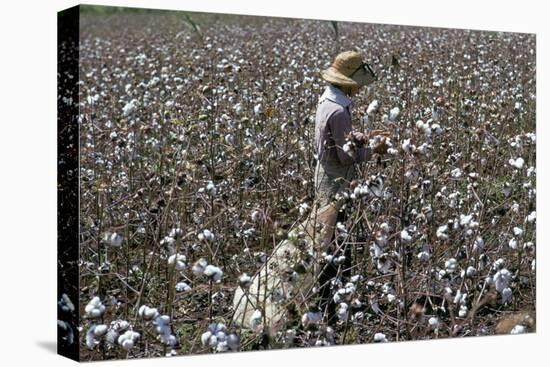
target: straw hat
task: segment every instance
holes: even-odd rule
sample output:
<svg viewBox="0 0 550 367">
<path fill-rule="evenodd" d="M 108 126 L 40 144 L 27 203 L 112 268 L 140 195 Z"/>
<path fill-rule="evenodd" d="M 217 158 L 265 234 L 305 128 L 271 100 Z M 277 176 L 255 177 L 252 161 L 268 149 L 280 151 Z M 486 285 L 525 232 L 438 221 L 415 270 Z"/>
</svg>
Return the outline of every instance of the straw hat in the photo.
<svg viewBox="0 0 550 367">
<path fill-rule="evenodd" d="M 337 55 L 331 66 L 321 72 L 321 77 L 325 80 L 331 83 L 339 86 L 357 88 L 372 83 L 376 78 L 372 70 L 364 63 L 360 54 L 355 51 L 346 51 Z M 353 74 L 353 80 L 351 77 Z"/>
</svg>

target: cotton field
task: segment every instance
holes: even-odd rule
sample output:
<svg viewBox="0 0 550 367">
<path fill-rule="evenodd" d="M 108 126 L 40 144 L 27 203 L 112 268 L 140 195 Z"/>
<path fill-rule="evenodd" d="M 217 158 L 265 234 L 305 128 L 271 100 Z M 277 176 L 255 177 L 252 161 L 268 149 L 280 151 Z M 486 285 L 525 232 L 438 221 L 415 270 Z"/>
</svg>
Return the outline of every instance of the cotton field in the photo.
<svg viewBox="0 0 550 367">
<path fill-rule="evenodd" d="M 533 332 L 535 328 L 536 240 L 536 77 L 535 35 L 274 18 L 214 15 L 177 12 L 124 12 L 105 15 L 83 13 L 81 18 L 79 94 L 80 122 L 80 303 L 65 296 L 58 302 L 65 312 L 80 310 L 82 324 L 74 325 L 83 360 L 132 358 L 460 337 Z M 296 223 L 306 218 L 314 204 L 313 175 L 316 163 L 313 139 L 316 104 L 326 85 L 319 75 L 340 51 L 357 49 L 372 66 L 379 80 L 353 98 L 353 122 L 355 130 L 384 129 L 392 131 L 388 153 L 357 166 L 359 178 L 345 194 L 346 222 L 337 224 L 336 234 L 351 255 L 351 268 L 344 268 L 345 259 L 326 253 L 316 257 L 320 263 L 334 262 L 340 269 L 330 283 L 338 321 L 329 324 L 325 312 L 315 306 L 315 290 L 289 301 L 283 328 L 267 331 L 265 312 L 260 307 L 246 320 L 249 327 L 233 321 L 233 294 L 238 287 L 246 291 L 279 242 L 288 238 Z M 288 273 L 291 278 L 311 270 L 298 265 Z"/>
</svg>

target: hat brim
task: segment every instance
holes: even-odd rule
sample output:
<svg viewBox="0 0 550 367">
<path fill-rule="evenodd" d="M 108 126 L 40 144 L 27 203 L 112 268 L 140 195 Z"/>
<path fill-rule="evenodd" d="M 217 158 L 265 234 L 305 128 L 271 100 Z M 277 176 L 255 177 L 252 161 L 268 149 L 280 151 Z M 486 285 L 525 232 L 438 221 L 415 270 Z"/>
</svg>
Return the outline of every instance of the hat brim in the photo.
<svg viewBox="0 0 550 367">
<path fill-rule="evenodd" d="M 339 71 L 331 66 L 326 69 L 321 71 L 321 76 L 324 80 L 337 85 L 347 87 L 353 87 L 358 88 L 360 85 L 352 79 L 339 72 Z"/>
</svg>

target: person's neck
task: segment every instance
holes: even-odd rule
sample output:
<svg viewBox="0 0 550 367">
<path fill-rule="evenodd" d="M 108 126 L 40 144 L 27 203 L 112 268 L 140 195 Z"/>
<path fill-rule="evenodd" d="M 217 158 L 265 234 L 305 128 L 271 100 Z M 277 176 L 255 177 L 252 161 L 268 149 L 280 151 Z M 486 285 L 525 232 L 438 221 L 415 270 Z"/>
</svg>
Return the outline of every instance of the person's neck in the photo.
<svg viewBox="0 0 550 367">
<path fill-rule="evenodd" d="M 351 97 L 351 88 L 349 87 L 345 87 L 332 84 L 333 87 L 339 90 L 346 95 L 346 96 Z"/>
</svg>

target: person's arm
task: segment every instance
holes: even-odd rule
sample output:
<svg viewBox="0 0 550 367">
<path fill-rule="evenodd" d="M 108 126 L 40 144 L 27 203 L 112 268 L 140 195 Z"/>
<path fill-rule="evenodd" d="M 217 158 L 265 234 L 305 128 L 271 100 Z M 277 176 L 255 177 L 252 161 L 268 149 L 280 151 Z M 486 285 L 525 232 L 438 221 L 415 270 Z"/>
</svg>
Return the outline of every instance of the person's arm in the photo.
<svg viewBox="0 0 550 367">
<path fill-rule="evenodd" d="M 365 161 L 371 157 L 371 149 L 365 146 L 357 147 L 355 157 L 348 154 L 343 150 L 343 146 L 347 143 L 347 137 L 352 130 L 351 119 L 346 110 L 342 109 L 338 109 L 329 117 L 328 122 L 337 153 L 338 158 L 343 165 L 349 165 L 351 164 Z"/>
</svg>

